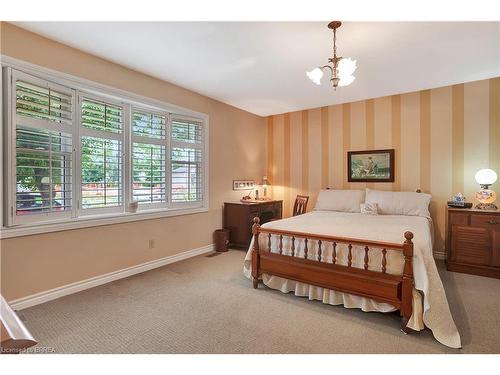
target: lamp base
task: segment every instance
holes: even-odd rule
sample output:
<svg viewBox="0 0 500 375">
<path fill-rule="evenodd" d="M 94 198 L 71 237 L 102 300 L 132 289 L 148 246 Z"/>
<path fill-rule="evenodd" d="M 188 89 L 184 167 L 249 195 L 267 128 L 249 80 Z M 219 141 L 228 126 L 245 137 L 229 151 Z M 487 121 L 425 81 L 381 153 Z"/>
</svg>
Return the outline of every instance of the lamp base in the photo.
<svg viewBox="0 0 500 375">
<path fill-rule="evenodd" d="M 496 205 L 492 203 L 480 203 L 475 206 L 475 209 L 486 210 L 496 210 L 498 209 Z"/>
</svg>

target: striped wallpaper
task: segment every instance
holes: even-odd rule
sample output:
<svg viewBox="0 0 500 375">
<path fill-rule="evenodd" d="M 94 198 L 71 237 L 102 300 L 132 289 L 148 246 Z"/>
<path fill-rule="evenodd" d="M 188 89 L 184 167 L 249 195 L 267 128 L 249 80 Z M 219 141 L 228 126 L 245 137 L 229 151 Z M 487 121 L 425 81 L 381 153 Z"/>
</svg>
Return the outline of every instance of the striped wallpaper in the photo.
<svg viewBox="0 0 500 375">
<path fill-rule="evenodd" d="M 404 94 L 330 106 L 271 116 L 267 118 L 268 166 L 268 175 L 271 182 L 273 199 L 284 199 L 284 216 L 290 216 L 296 194 L 305 194 L 311 197 L 308 211 L 314 207 L 318 192 L 322 188 L 362 189 L 366 187 L 383 190 L 404 191 L 414 191 L 418 188 L 433 195 L 431 210 L 435 225 L 435 251 L 442 252 L 444 248 L 446 200 L 461 191 L 470 201 L 474 201 L 474 194 L 478 187 L 474 179 L 475 172 L 479 169 L 489 167 L 500 173 L 500 77 L 491 79 Z M 395 183 L 347 183 L 347 151 L 394 148 L 396 157 Z M 500 182 L 492 188 L 500 193 Z"/>
</svg>

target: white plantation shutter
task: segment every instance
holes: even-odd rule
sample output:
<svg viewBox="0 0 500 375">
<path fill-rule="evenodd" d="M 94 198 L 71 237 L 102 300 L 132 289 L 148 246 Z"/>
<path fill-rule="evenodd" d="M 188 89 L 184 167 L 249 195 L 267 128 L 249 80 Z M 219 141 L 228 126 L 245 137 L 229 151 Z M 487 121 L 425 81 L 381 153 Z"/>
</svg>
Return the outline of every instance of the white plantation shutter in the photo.
<svg viewBox="0 0 500 375">
<path fill-rule="evenodd" d="M 82 100 L 81 113 L 81 125 L 86 128 L 99 130 L 100 131 L 114 133 L 121 133 L 123 126 L 122 107 L 120 106 L 85 98 Z"/>
<path fill-rule="evenodd" d="M 56 89 L 52 89 L 47 82 L 44 87 L 36 84 L 32 84 L 20 78 L 16 81 L 16 112 L 18 116 L 35 119 L 47 120 L 60 123 L 72 124 L 73 108 L 72 104 L 73 100 L 71 93 L 67 93 L 61 92 Z"/>
<path fill-rule="evenodd" d="M 166 156 L 167 142 L 166 138 L 167 118 L 166 114 L 157 114 L 146 111 L 137 110 L 133 110 L 132 117 L 132 199 L 142 205 L 147 205 L 166 206 Z"/>
<path fill-rule="evenodd" d="M 73 207 L 73 176 L 74 90 L 16 71 L 12 71 L 13 95 L 15 99 L 15 113 L 13 117 L 14 156 L 15 176 L 13 183 L 14 198 L 12 223 L 16 224 L 57 219 L 71 216 Z"/>
<path fill-rule="evenodd" d="M 133 129 L 132 130 L 134 136 L 141 136 L 149 138 L 166 140 L 166 114 L 157 114 L 146 111 L 134 110 L 132 115 L 133 119 L 132 124 Z"/>
<path fill-rule="evenodd" d="M 172 120 L 172 140 L 175 142 L 190 144 L 192 144 L 197 147 L 201 146 L 202 142 L 202 132 L 203 130 L 201 121 L 176 119 Z"/>
<path fill-rule="evenodd" d="M 173 203 L 200 203 L 204 200 L 203 193 L 204 181 L 203 170 L 204 157 L 203 150 L 203 125 L 201 121 L 174 117 L 171 126 L 171 142 L 172 146 L 171 155 L 171 197 Z"/>
<path fill-rule="evenodd" d="M 72 190 L 72 135 L 67 133 L 48 131 L 18 126 L 16 131 L 16 214 L 20 215 L 66 211 L 72 209 L 72 200 L 71 196 Z"/>
<path fill-rule="evenodd" d="M 120 211 L 123 205 L 123 106 L 87 97 L 81 97 L 81 135 L 80 154 L 81 176 L 81 208 L 89 213 L 103 211 Z"/>
</svg>

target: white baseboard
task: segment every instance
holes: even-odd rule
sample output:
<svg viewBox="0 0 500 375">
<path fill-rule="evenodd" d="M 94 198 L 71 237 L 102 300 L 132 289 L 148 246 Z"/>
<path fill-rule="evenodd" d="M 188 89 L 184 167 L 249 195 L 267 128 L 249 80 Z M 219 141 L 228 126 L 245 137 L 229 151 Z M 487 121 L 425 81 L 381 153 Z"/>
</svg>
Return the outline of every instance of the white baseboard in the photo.
<svg viewBox="0 0 500 375">
<path fill-rule="evenodd" d="M 127 277 L 166 265 L 199 255 L 213 251 L 215 245 L 211 244 L 206 246 L 158 259 L 120 270 L 101 275 L 38 293 L 10 301 L 9 303 L 14 310 L 20 310 L 46 302 L 71 294 L 94 287 Z"/>
<path fill-rule="evenodd" d="M 443 251 L 437 252 L 439 251 L 434 251 L 434 253 L 433 254 L 435 259 L 444 260 L 446 259 L 446 253 Z"/>
</svg>

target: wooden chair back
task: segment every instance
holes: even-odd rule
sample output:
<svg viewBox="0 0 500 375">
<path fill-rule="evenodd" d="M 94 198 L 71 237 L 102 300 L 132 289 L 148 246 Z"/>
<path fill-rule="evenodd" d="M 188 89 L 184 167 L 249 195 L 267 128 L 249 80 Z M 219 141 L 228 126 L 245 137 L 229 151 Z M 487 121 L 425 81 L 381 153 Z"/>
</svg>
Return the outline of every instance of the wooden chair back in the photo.
<svg viewBox="0 0 500 375">
<path fill-rule="evenodd" d="M 293 216 L 295 216 L 303 214 L 306 212 L 307 204 L 308 204 L 309 196 L 297 195 L 294 205 L 293 212 Z"/>
</svg>

